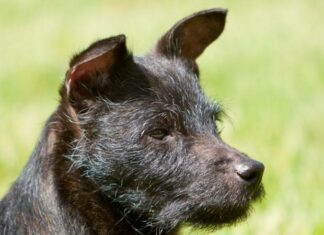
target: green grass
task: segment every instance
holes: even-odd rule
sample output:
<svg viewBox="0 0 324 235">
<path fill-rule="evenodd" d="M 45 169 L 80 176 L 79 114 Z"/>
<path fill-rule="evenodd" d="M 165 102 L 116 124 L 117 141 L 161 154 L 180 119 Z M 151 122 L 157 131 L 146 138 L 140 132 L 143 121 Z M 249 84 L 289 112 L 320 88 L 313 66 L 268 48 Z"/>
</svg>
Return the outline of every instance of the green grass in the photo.
<svg viewBox="0 0 324 235">
<path fill-rule="evenodd" d="M 256 206 L 253 214 L 247 221 L 236 226 L 220 230 L 215 234 L 256 234 L 265 235 L 272 234 L 295 235 L 324 234 L 324 173 L 323 169 L 324 119 L 324 2 L 319 0 L 227 1 L 174 1 L 170 0 L 160 1 L 76 1 L 28 1 L 18 0 L 8 1 L 0 0 L 0 196 L 4 195 L 25 164 L 36 142 L 41 129 L 46 119 L 54 109 L 58 100 L 58 88 L 63 79 L 71 55 L 97 39 L 124 32 L 128 37 L 128 45 L 135 54 L 143 54 L 151 48 L 158 37 L 180 18 L 198 10 L 215 6 L 221 6 L 229 8 L 227 25 L 224 33 L 217 42 L 210 46 L 198 61 L 201 68 L 201 81 L 208 97 L 222 101 L 231 120 L 225 120 L 223 136 L 226 141 L 266 164 L 264 182 L 267 192 L 265 200 Z M 182 234 L 207 234 L 207 232 L 185 227 Z"/>
</svg>

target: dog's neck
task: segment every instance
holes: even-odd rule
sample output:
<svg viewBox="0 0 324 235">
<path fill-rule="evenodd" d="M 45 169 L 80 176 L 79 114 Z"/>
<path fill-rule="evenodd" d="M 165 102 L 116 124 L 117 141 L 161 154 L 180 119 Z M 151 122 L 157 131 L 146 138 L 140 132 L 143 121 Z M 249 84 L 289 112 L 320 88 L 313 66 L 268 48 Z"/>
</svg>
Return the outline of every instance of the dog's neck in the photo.
<svg viewBox="0 0 324 235">
<path fill-rule="evenodd" d="M 49 163 L 50 168 L 45 178 L 49 187 L 53 189 L 51 193 L 54 197 L 57 204 L 57 208 L 61 208 L 68 219 L 62 222 L 69 223 L 64 227 L 67 229 L 72 229 L 71 234 L 79 229 L 80 234 L 84 233 L 95 234 L 135 234 L 132 229 L 122 217 L 119 212 L 114 210 L 109 200 L 98 191 L 94 187 L 88 180 L 84 178 L 79 170 L 71 169 L 71 161 L 65 157 L 70 153 L 74 142 L 80 135 L 75 118 L 74 113 L 71 113 L 71 109 L 67 109 L 59 107 L 58 111 L 50 118 L 46 126 L 44 139 L 47 140 L 42 144 L 40 158 L 46 158 Z M 73 226 L 69 218 L 71 217 L 76 218 Z"/>
</svg>

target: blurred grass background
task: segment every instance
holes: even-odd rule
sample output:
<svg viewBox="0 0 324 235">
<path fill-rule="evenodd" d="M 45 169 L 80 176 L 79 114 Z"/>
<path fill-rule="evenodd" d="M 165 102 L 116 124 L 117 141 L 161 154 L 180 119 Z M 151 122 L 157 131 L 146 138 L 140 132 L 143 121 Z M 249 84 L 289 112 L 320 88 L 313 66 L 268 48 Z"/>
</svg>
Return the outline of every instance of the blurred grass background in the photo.
<svg viewBox="0 0 324 235">
<path fill-rule="evenodd" d="M 82 1 L 0 0 L 0 197 L 3 196 L 24 166 L 35 144 L 45 120 L 55 108 L 59 99 L 57 91 L 63 78 L 72 54 L 86 47 L 94 40 L 121 33 L 128 35 L 128 45 L 135 54 L 143 54 L 151 48 L 159 36 L 181 18 L 196 11 L 212 7 L 225 7 L 229 9 L 227 25 L 223 35 L 208 49 L 198 61 L 201 69 L 202 85 L 209 97 L 222 101 L 232 121 L 225 120 L 223 136 L 226 141 L 265 163 L 266 167 L 264 178 L 267 195 L 263 203 L 256 206 L 253 215 L 245 222 L 233 227 L 220 230 L 215 234 L 226 234 L 295 235 L 324 234 L 324 147 L 324 1 L 316 0 L 283 0 L 261 1 L 256 0 L 236 1 L 232 0 L 208 1 L 195 0 L 179 1 L 172 0 L 156 1 L 132 0 Z M 210 234 L 205 231 L 199 231 L 186 226 L 182 234 Z"/>
</svg>

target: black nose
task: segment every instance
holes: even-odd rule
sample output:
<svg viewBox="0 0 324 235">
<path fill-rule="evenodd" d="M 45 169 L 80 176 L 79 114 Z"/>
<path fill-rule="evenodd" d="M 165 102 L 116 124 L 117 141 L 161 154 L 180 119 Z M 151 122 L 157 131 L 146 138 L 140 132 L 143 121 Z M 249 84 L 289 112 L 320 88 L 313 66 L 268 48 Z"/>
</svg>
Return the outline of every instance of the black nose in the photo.
<svg viewBox="0 0 324 235">
<path fill-rule="evenodd" d="M 248 183 L 253 183 L 251 184 L 258 183 L 261 181 L 264 170 L 264 165 L 260 162 L 253 160 L 248 159 L 250 160 L 242 162 L 241 162 L 236 165 L 235 168 L 237 175 L 243 180 Z"/>
</svg>

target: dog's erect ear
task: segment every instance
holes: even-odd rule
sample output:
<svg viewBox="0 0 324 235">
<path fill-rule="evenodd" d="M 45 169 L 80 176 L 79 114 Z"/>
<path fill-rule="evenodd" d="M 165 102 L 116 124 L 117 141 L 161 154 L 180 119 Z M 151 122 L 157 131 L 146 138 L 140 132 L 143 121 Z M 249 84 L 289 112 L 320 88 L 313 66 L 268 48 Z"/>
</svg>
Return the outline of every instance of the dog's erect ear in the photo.
<svg viewBox="0 0 324 235">
<path fill-rule="evenodd" d="M 70 63 L 70 68 L 67 73 L 65 85 L 66 87 L 67 95 L 72 101 L 82 103 L 107 93 L 107 87 L 109 87 L 112 81 L 109 78 L 114 72 L 116 68 L 124 62 L 128 55 L 126 44 L 126 37 L 122 34 L 117 36 L 95 42 L 86 49 L 72 59 Z"/>
<path fill-rule="evenodd" d="M 218 8 L 215 8 L 198 12 L 183 19 L 173 26 L 159 41 L 154 51 L 156 54 L 161 55 L 168 57 L 179 57 L 189 61 L 193 61 L 200 55 L 201 55 L 205 48 L 210 44 L 216 39 L 217 39 L 224 29 L 227 10 Z"/>
</svg>

